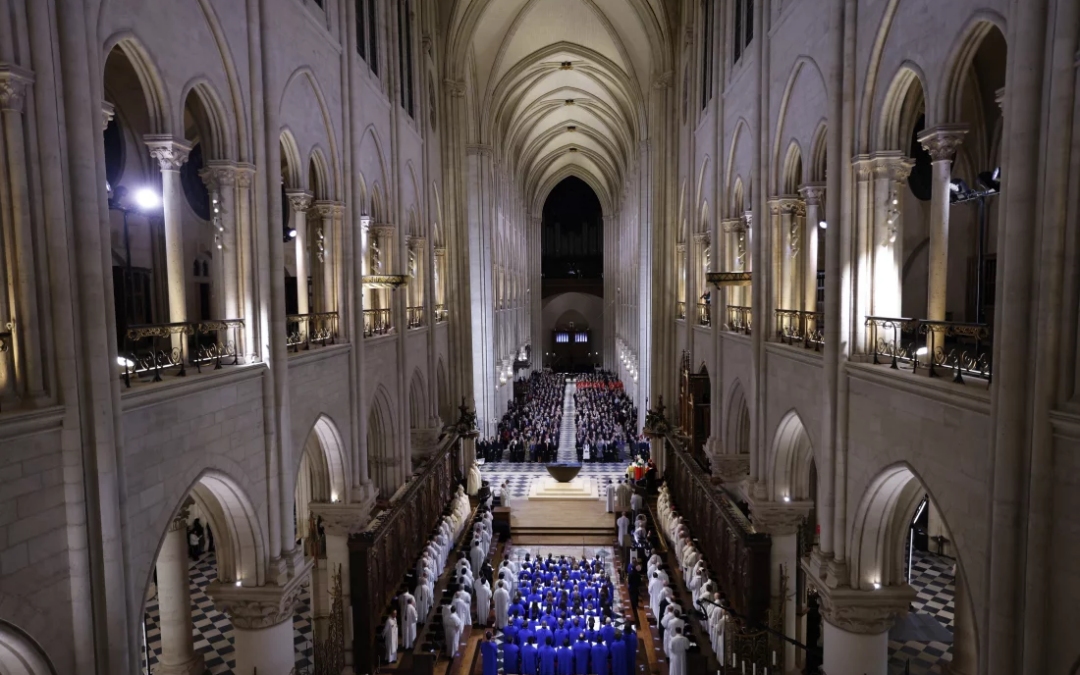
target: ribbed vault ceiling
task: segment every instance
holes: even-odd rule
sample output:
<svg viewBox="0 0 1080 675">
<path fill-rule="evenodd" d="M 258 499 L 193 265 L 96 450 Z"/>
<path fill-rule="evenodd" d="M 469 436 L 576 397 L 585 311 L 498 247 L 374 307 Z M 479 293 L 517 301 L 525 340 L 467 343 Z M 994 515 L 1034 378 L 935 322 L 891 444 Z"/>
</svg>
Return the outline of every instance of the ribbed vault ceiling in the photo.
<svg viewBox="0 0 1080 675">
<path fill-rule="evenodd" d="M 607 212 L 615 202 L 638 141 L 646 137 L 644 100 L 653 77 L 668 70 L 663 55 L 667 29 L 657 0 L 458 0 L 451 26 L 450 59 L 468 63 L 468 74 L 477 100 L 482 141 L 492 145 L 504 166 L 509 166 L 530 209 L 538 212 L 548 192 L 560 179 L 573 174 L 592 185 Z"/>
</svg>

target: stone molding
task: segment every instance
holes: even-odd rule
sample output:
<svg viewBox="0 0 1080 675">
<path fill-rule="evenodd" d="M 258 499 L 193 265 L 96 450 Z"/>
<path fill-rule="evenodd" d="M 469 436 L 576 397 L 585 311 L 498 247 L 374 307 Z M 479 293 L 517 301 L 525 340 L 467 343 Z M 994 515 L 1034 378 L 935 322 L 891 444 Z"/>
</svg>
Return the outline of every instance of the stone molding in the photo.
<svg viewBox="0 0 1080 675">
<path fill-rule="evenodd" d="M 745 222 L 747 228 L 753 228 L 754 216 L 752 210 L 746 210 L 743 215 L 743 219 Z"/>
<path fill-rule="evenodd" d="M 886 632 L 895 624 L 896 620 L 907 614 L 911 603 L 916 596 L 915 590 L 908 585 L 889 587 L 871 591 L 854 590 L 849 587 L 830 588 L 811 575 L 807 575 L 807 580 L 817 588 L 823 618 L 836 628 L 853 634 L 874 635 Z"/>
<path fill-rule="evenodd" d="M 958 125 L 941 125 L 924 130 L 917 139 L 926 151 L 930 154 L 932 161 L 936 162 L 943 161 L 951 161 L 968 131 L 967 125 Z"/>
<path fill-rule="evenodd" d="M 0 111 L 23 113 L 28 87 L 34 83 L 34 78 L 31 72 L 10 64 L 2 64 L 0 68 Z"/>
<path fill-rule="evenodd" d="M 287 621 L 291 621 L 303 589 L 310 580 L 309 574 L 313 561 L 307 560 L 297 566 L 293 575 L 283 585 L 266 585 L 254 587 L 239 587 L 215 580 L 207 587 L 207 592 L 216 607 L 228 615 L 234 626 L 243 630 L 256 630 L 269 628 Z"/>
<path fill-rule="evenodd" d="M 873 171 L 875 176 L 900 183 L 907 180 L 915 164 L 915 160 L 909 158 L 898 152 L 878 153 L 873 156 Z"/>
<path fill-rule="evenodd" d="M 466 84 L 464 80 L 457 80 L 450 78 L 446 78 L 444 82 L 450 95 L 455 98 L 464 98 L 466 94 Z"/>
<path fill-rule="evenodd" d="M 677 254 L 686 254 L 687 246 L 685 242 L 676 242 L 676 250 Z"/>
<path fill-rule="evenodd" d="M 858 155 L 852 159 L 852 166 L 855 171 L 859 181 L 868 181 L 872 175 L 873 171 L 873 163 L 870 155 Z"/>
<path fill-rule="evenodd" d="M 709 245 L 710 241 L 710 234 L 707 232 L 701 232 L 693 234 L 693 239 L 694 243 L 700 246 L 704 245 L 705 246 Z"/>
<path fill-rule="evenodd" d="M 483 157 L 493 157 L 493 147 L 487 144 L 478 143 L 476 144 L 468 144 L 466 147 L 466 151 L 467 155 L 479 155 Z"/>
<path fill-rule="evenodd" d="M 749 453 L 735 454 L 720 454 L 715 452 L 710 455 L 711 471 L 725 483 L 736 483 L 748 476 L 750 467 L 750 457 Z"/>
<path fill-rule="evenodd" d="M 322 524 L 328 534 L 340 536 L 346 536 L 362 532 L 370 522 L 372 499 L 361 503 L 331 503 L 313 502 L 309 504 L 309 512 L 322 519 Z"/>
<path fill-rule="evenodd" d="M 434 249 L 434 255 L 438 257 L 439 256 L 446 256 L 447 252 L 447 247 L 443 246 L 435 246 Z"/>
<path fill-rule="evenodd" d="M 369 233 L 380 238 L 394 236 L 396 229 L 393 225 L 387 224 L 373 224 L 368 227 Z"/>
<path fill-rule="evenodd" d="M 250 188 L 252 184 L 252 179 L 256 171 L 256 169 L 254 165 L 246 163 L 236 163 L 237 174 L 236 176 L 237 186 L 241 188 Z"/>
<path fill-rule="evenodd" d="M 297 213 L 305 213 L 310 209 L 314 201 L 313 194 L 304 190 L 290 190 L 285 193 L 291 205 L 292 210 Z"/>
<path fill-rule="evenodd" d="M 168 135 L 145 135 L 144 142 L 149 149 L 151 157 L 158 162 L 161 171 L 178 171 L 187 160 L 191 150 L 191 146 Z"/>
<path fill-rule="evenodd" d="M 668 71 L 653 74 L 652 85 L 653 89 L 661 90 L 671 87 L 674 77 L 674 70 L 668 70 Z"/>
<path fill-rule="evenodd" d="M 168 532 L 174 532 L 180 530 L 186 531 L 187 527 L 187 523 L 188 511 L 187 507 L 183 507 L 177 515 L 170 522 L 168 526 Z"/>
<path fill-rule="evenodd" d="M 805 215 L 805 205 L 799 196 L 787 195 L 782 195 L 770 198 L 769 203 L 770 211 L 772 215 Z"/>
<path fill-rule="evenodd" d="M 810 183 L 800 186 L 799 193 L 804 202 L 807 206 L 820 206 L 826 194 L 826 188 L 825 184 L 819 183 Z"/>
<path fill-rule="evenodd" d="M 751 520 L 756 530 L 775 536 L 781 536 L 795 534 L 813 508 L 813 502 L 808 501 L 788 502 L 763 502 L 750 500 Z"/>
</svg>

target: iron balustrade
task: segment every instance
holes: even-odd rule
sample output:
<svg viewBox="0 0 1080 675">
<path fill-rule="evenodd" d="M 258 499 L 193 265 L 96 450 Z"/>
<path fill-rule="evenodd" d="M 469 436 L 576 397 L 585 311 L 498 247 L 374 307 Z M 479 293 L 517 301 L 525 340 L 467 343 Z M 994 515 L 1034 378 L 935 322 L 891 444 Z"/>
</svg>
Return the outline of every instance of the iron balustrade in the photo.
<svg viewBox="0 0 1080 675">
<path fill-rule="evenodd" d="M 118 359 L 125 385 L 130 388 L 132 377 L 149 378 L 154 382 L 162 382 L 162 371 L 176 370 L 176 377 L 186 376 L 187 366 L 192 365 L 200 372 L 203 365 L 214 364 L 214 370 L 219 369 L 224 365 L 235 365 L 239 364 L 238 349 L 238 331 L 245 326 L 243 319 L 223 319 L 198 322 L 182 322 L 132 325 L 126 331 L 124 349 L 120 350 Z"/>
<path fill-rule="evenodd" d="M 824 320 L 823 313 L 798 310 L 777 309 L 773 312 L 776 318 L 778 340 L 783 344 L 794 345 L 800 341 L 805 349 L 813 348 L 816 352 L 820 350 L 824 343 Z"/>
<path fill-rule="evenodd" d="M 686 303 L 681 301 L 676 302 L 676 316 L 677 320 L 684 320 L 686 317 Z"/>
<path fill-rule="evenodd" d="M 407 307 L 407 324 L 409 329 L 413 329 L 422 327 L 426 324 L 424 306 L 419 306 L 415 307 Z"/>
<path fill-rule="evenodd" d="M 992 328 L 989 324 L 922 320 L 903 317 L 866 316 L 865 321 L 873 364 L 882 364 L 882 357 L 887 358 L 891 369 L 899 369 L 901 363 L 910 364 L 914 373 L 921 367 L 926 368 L 930 377 L 940 377 L 943 370 L 952 372 L 954 382 L 964 384 L 964 375 L 985 379 L 989 383 L 992 379 L 991 347 L 992 341 Z"/>
<path fill-rule="evenodd" d="M 751 334 L 752 311 L 750 307 L 731 305 L 727 305 L 727 321 L 724 327 L 729 332 L 743 333 L 747 335 Z"/>
<path fill-rule="evenodd" d="M 370 309 L 364 311 L 364 333 L 365 337 L 370 337 L 378 335 L 385 335 L 389 333 L 392 327 L 391 316 L 391 311 L 388 309 Z"/>
<path fill-rule="evenodd" d="M 436 323 L 445 323 L 448 319 L 448 312 L 446 304 L 436 304 L 434 307 L 434 315 Z"/>
<path fill-rule="evenodd" d="M 698 325 L 707 326 L 711 325 L 710 307 L 710 303 L 697 303 L 697 321 Z"/>
<path fill-rule="evenodd" d="M 335 343 L 338 332 L 338 312 L 320 312 L 305 314 L 295 314 L 287 316 L 287 349 L 297 352 L 309 350 L 312 345 L 326 346 Z"/>
</svg>

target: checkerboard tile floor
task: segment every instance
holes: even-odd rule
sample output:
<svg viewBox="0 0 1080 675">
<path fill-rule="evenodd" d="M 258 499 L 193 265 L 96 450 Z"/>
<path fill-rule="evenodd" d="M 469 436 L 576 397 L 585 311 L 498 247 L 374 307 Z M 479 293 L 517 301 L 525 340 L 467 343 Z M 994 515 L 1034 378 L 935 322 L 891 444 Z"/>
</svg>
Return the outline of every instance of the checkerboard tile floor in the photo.
<svg viewBox="0 0 1080 675">
<path fill-rule="evenodd" d="M 954 610 L 955 584 L 952 569 L 954 563 L 952 559 L 929 553 L 916 551 L 913 555 L 913 577 L 911 584 L 918 594 L 912 605 L 913 611 L 931 614 L 952 633 L 954 626 Z M 939 642 L 898 642 L 889 640 L 889 675 L 904 675 L 906 662 L 910 662 L 910 674 L 915 675 L 938 674 L 943 673 L 943 668 L 951 659 L 951 645 Z"/>
<path fill-rule="evenodd" d="M 505 478 L 508 482 L 508 488 L 511 498 L 523 498 L 528 496 L 530 486 L 533 479 L 549 475 L 543 463 L 525 463 L 495 462 L 480 465 L 482 476 L 489 481 L 498 495 L 498 487 Z M 580 475 L 610 478 L 614 481 L 625 477 L 627 463 L 613 462 L 611 463 L 584 463 Z"/>
<path fill-rule="evenodd" d="M 231 621 L 215 608 L 212 601 L 206 594 L 206 589 L 210 582 L 217 578 L 215 553 L 209 552 L 190 564 L 189 572 L 192 620 L 194 626 L 195 650 L 205 655 L 206 675 L 232 675 L 235 664 Z M 294 638 L 297 671 L 302 672 L 313 665 L 313 641 L 310 606 L 309 589 L 305 588 L 301 597 L 301 602 L 293 618 Z M 143 673 L 152 672 L 162 651 L 159 623 L 160 614 L 156 596 L 148 601 L 145 611 L 146 638 L 149 652 L 149 669 L 143 657 Z"/>
</svg>

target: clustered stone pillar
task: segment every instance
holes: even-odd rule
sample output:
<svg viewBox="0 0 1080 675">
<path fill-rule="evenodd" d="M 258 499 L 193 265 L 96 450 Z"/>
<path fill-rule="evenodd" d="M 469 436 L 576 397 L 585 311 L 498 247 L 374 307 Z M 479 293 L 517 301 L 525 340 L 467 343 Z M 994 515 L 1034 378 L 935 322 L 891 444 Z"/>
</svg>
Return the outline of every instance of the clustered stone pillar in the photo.
<svg viewBox="0 0 1080 675">
<path fill-rule="evenodd" d="M 321 262 L 321 294 L 319 298 L 319 311 L 324 312 L 338 311 L 336 271 L 337 237 L 340 230 L 337 224 L 340 220 L 344 211 L 344 205 L 331 201 L 321 201 L 314 204 L 320 220 L 315 237 L 316 258 Z"/>
<path fill-rule="evenodd" d="M 349 535 L 361 532 L 370 520 L 372 501 L 361 503 L 309 503 L 309 511 L 321 520 L 326 538 L 327 579 L 326 590 L 331 593 L 334 585 L 334 578 L 340 574 L 341 594 L 343 613 L 344 649 L 345 675 L 353 673 L 354 656 L 352 647 L 353 623 L 350 577 L 350 563 L 348 541 Z"/>
<path fill-rule="evenodd" d="M 816 583 L 818 570 L 807 569 L 807 578 L 818 587 L 823 619 L 824 671 L 831 675 L 888 675 L 888 632 L 898 618 L 906 614 L 915 594 L 914 590 L 906 584 L 873 590 L 856 590 L 849 587 L 830 588 L 827 584 Z"/>
<path fill-rule="evenodd" d="M 166 263 L 168 287 L 169 321 L 173 323 L 187 322 L 186 286 L 187 266 L 185 261 L 182 222 L 183 190 L 180 177 L 180 168 L 187 160 L 192 147 L 167 135 L 148 135 L 144 139 L 152 158 L 158 161 L 162 178 L 162 202 L 166 252 Z M 180 336 L 174 334 L 174 340 L 178 340 Z"/>
<path fill-rule="evenodd" d="M 229 319 L 241 317 L 238 281 L 238 267 L 236 203 L 236 191 L 237 167 L 229 162 L 211 162 L 199 173 L 211 196 L 211 222 L 217 229 L 215 236 L 219 248 L 216 255 L 220 260 L 221 281 L 215 284 L 215 293 L 214 319 Z"/>
<path fill-rule="evenodd" d="M 187 538 L 187 513 L 183 510 L 170 524 L 156 563 L 160 630 L 162 649 L 155 675 L 202 675 L 205 667 L 203 654 L 194 651 L 193 630 L 191 608 Z"/>
<path fill-rule="evenodd" d="M 296 234 L 294 239 L 297 288 L 297 314 L 305 315 L 310 313 L 309 294 L 309 235 L 307 227 L 307 213 L 312 204 L 312 195 L 305 191 L 300 190 L 287 192 L 293 215 L 293 224 Z"/>
<path fill-rule="evenodd" d="M 917 139 L 931 156 L 933 168 L 930 233 L 929 242 L 927 319 L 933 321 L 945 321 L 947 293 L 951 171 L 953 158 L 967 131 L 963 125 L 944 125 L 925 130 Z"/>
<path fill-rule="evenodd" d="M 821 220 L 821 212 L 820 208 L 825 194 L 825 186 L 821 184 L 806 184 L 799 189 L 804 202 L 806 214 L 803 231 L 803 311 L 817 311 L 817 286 L 819 247 L 819 224 Z"/>
<path fill-rule="evenodd" d="M 777 243 L 779 247 L 780 264 L 779 289 L 779 308 L 791 310 L 796 309 L 798 304 L 795 299 L 799 282 L 796 273 L 798 263 L 797 259 L 800 248 L 797 223 L 801 210 L 801 204 L 797 199 L 785 198 L 780 201 L 780 219 Z"/>
<path fill-rule="evenodd" d="M 903 227 L 902 212 L 902 192 L 915 161 L 896 152 L 876 154 L 873 161 L 874 179 L 874 226 L 871 238 L 873 245 L 873 278 L 872 311 L 875 316 L 900 317 L 902 312 Z"/>
<path fill-rule="evenodd" d="M 751 504 L 751 517 L 755 530 L 769 534 L 771 538 L 770 559 L 770 582 L 773 607 L 783 612 L 783 634 L 790 637 L 796 636 L 796 600 L 795 585 L 796 571 L 799 565 L 798 529 L 813 507 L 813 502 L 760 502 Z M 784 672 L 795 668 L 795 646 L 785 642 L 783 653 Z"/>
</svg>

